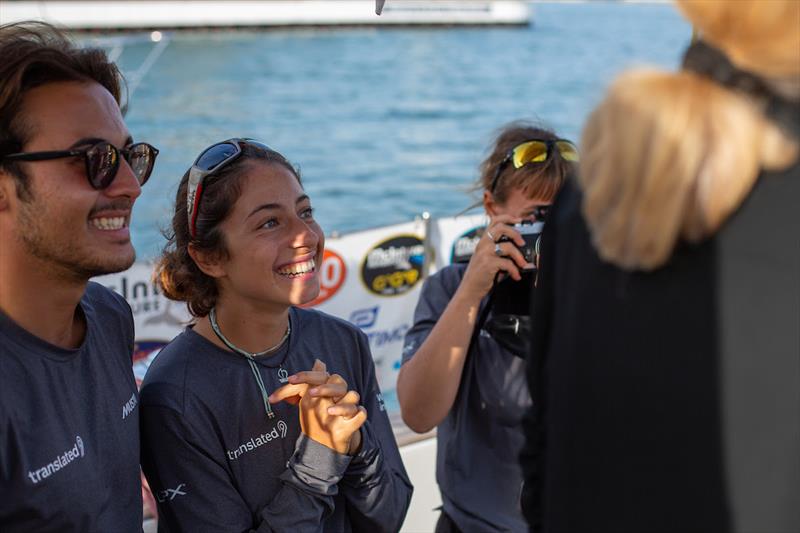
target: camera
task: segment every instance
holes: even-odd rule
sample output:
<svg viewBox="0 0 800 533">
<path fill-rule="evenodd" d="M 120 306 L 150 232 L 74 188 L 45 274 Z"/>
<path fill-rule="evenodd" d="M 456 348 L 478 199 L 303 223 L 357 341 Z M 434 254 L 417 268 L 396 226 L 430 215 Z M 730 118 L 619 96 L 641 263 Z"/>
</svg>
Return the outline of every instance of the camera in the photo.
<svg viewBox="0 0 800 533">
<path fill-rule="evenodd" d="M 523 221 L 522 223 L 516 224 L 512 227 L 521 235 L 525 242 L 521 247 L 515 244 L 522 254 L 526 262 L 535 265 L 532 268 L 524 269 L 525 272 L 535 271 L 539 253 L 541 234 L 544 226 L 544 222 L 538 221 Z M 504 236 L 498 240 L 501 242 L 512 240 Z"/>
<path fill-rule="evenodd" d="M 541 234 L 545 223 L 541 221 L 526 221 L 512 226 L 523 237 L 525 244 L 517 247 L 522 254 L 526 262 L 535 266 L 525 269 L 521 269 L 521 281 L 516 281 L 507 276 L 496 284 L 493 290 L 493 313 L 500 315 L 513 315 L 526 316 L 530 314 L 531 298 L 536 275 L 536 268 L 540 247 Z M 512 241 L 504 237 L 498 241 Z"/>
</svg>

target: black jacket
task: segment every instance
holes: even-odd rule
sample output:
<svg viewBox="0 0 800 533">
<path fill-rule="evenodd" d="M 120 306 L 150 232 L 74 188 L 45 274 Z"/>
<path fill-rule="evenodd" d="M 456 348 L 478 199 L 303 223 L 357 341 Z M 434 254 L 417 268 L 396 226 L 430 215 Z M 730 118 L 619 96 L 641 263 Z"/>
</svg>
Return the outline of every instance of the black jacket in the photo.
<svg viewBox="0 0 800 533">
<path fill-rule="evenodd" d="M 534 530 L 552 532 L 800 531 L 800 238 L 800 166 L 782 173 L 762 176 L 743 205 L 715 236 L 697 245 L 681 244 L 666 265 L 651 273 L 626 272 L 598 259 L 582 216 L 580 191 L 572 182 L 560 193 L 543 238 L 541 273 L 535 301 L 532 356 L 527 369 L 534 404 L 526 424 L 526 444 L 522 457 L 525 479 L 523 509 Z"/>
</svg>

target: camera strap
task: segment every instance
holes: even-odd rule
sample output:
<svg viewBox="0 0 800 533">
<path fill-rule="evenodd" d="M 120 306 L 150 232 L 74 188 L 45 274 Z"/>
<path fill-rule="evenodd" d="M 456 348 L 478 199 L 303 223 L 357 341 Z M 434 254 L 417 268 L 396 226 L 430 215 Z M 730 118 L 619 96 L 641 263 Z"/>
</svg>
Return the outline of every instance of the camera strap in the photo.
<svg viewBox="0 0 800 533">
<path fill-rule="evenodd" d="M 467 353 L 468 354 L 475 343 L 476 343 L 481 331 L 485 324 L 489 314 L 493 306 L 495 295 L 495 288 L 497 287 L 500 274 L 499 270 L 495 275 L 492 286 L 489 292 L 488 300 L 480 314 L 473 331 Z"/>
<path fill-rule="evenodd" d="M 467 348 L 461 381 L 453 406 L 462 405 L 462 397 L 465 393 L 466 384 L 471 383 L 475 370 L 472 352 L 473 348 L 477 349 L 477 344 L 480 333 L 486 324 L 489 315 L 493 307 L 496 292 L 494 290 L 497 285 L 500 274 L 499 271 L 494 280 L 486 304 L 480 312 L 478 319 L 474 328 Z M 523 359 L 527 357 L 528 348 L 522 349 L 518 352 L 511 349 L 494 335 L 490 332 L 488 332 L 496 342 L 516 356 L 522 357 Z M 456 428 L 460 427 L 461 409 L 453 408 L 451 412 L 453 427 Z M 524 340 L 526 347 L 530 342 L 530 334 L 521 330 L 519 338 Z M 454 429 L 455 433 L 459 430 Z"/>
<path fill-rule="evenodd" d="M 484 329 L 491 335 L 493 339 L 505 349 L 514 355 L 521 358 L 526 359 L 530 350 L 532 330 L 532 317 L 524 315 L 502 314 L 493 314 L 492 319 L 485 324 Z"/>
<path fill-rule="evenodd" d="M 532 327 L 532 318 L 529 316 L 513 314 L 501 314 L 492 316 L 492 320 L 487 322 L 488 316 L 493 310 L 496 293 L 495 288 L 497 287 L 500 273 L 495 276 L 492 288 L 489 293 L 488 301 L 481 312 L 472 333 L 466 356 L 470 358 L 470 353 L 476 344 L 481 331 L 485 329 L 495 342 L 515 356 L 525 359 L 529 352 Z"/>
</svg>

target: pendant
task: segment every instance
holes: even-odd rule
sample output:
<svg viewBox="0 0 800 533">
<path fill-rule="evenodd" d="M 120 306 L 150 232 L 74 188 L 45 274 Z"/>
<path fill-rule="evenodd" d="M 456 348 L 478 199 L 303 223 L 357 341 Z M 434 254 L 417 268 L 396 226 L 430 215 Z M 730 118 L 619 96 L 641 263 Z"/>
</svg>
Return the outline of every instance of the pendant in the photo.
<svg viewBox="0 0 800 533">
<path fill-rule="evenodd" d="M 287 383 L 288 381 L 288 376 L 289 374 L 287 370 L 281 367 L 280 367 L 277 372 L 278 376 L 278 379 L 280 383 Z"/>
</svg>

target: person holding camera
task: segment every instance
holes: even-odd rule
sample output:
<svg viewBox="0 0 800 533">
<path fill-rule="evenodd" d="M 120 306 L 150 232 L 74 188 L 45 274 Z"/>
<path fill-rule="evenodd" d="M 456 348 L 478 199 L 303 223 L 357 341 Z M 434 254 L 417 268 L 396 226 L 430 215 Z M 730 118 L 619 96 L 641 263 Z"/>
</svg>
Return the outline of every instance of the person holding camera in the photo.
<svg viewBox="0 0 800 533">
<path fill-rule="evenodd" d="M 549 206 L 578 157 L 575 145 L 550 131 L 517 121 L 502 129 L 488 158 L 481 164 L 481 176 L 475 188 L 483 191 L 483 205 L 490 220 L 468 264 L 453 264 L 427 279 L 415 312 L 414 323 L 406 335 L 397 389 L 403 420 L 413 430 L 422 434 L 438 426 L 437 479 L 444 504 L 436 532 L 520 531 L 527 530 L 519 504 L 522 474 L 517 458 L 524 439 L 520 423 L 531 402 L 525 380 L 526 335 L 523 330 L 530 320 L 527 303 L 535 277 L 535 259 L 530 253 L 538 236 L 529 230 L 541 227 Z M 530 232 L 534 239 L 522 236 Z"/>
</svg>

